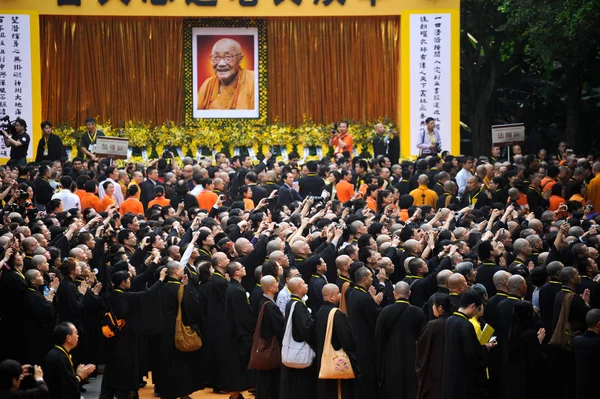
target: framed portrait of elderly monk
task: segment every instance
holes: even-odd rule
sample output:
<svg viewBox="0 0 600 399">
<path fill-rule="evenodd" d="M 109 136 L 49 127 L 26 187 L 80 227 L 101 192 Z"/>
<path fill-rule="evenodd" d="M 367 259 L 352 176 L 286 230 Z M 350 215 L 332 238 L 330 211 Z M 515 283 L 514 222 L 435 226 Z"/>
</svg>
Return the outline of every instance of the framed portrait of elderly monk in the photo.
<svg viewBox="0 0 600 399">
<path fill-rule="evenodd" d="M 186 120 L 193 119 L 257 119 L 266 115 L 266 101 L 260 97 L 266 95 L 266 90 L 261 90 L 261 83 L 265 78 L 266 51 L 260 51 L 264 41 L 264 23 L 251 23 L 251 21 L 226 21 L 200 20 L 195 24 L 191 20 L 184 29 L 184 55 L 189 62 L 184 63 L 184 92 Z M 228 26 L 207 26 L 209 25 L 230 25 Z"/>
</svg>

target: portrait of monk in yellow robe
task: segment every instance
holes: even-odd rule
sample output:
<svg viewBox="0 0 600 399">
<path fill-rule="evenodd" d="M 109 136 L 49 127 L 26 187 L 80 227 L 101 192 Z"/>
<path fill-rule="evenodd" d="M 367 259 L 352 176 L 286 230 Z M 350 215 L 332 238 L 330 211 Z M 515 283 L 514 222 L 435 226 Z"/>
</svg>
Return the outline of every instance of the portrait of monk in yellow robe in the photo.
<svg viewBox="0 0 600 399">
<path fill-rule="evenodd" d="M 221 39 L 214 44 L 210 57 L 213 70 L 215 75 L 205 80 L 201 86 L 198 93 L 198 110 L 251 110 L 255 108 L 255 86 L 254 71 L 242 69 L 241 64 L 243 57 L 241 46 L 238 42 L 232 39 Z"/>
</svg>

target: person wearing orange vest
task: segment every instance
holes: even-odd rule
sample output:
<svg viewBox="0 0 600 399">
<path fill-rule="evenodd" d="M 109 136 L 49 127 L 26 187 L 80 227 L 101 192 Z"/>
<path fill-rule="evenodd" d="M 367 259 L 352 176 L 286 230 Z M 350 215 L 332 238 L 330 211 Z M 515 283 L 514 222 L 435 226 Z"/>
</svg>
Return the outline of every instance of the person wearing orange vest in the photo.
<svg viewBox="0 0 600 399">
<path fill-rule="evenodd" d="M 144 209 L 142 204 L 136 197 L 138 194 L 139 189 L 137 185 L 131 185 L 127 190 L 127 197 L 125 201 L 121 205 L 119 211 L 120 214 L 123 215 L 130 212 L 134 214 L 144 214 Z"/>
<path fill-rule="evenodd" d="M 200 209 L 210 210 L 218 201 L 218 195 L 213 191 L 215 186 L 212 179 L 207 178 L 202 181 L 203 188 L 205 189 L 196 196 Z"/>
</svg>

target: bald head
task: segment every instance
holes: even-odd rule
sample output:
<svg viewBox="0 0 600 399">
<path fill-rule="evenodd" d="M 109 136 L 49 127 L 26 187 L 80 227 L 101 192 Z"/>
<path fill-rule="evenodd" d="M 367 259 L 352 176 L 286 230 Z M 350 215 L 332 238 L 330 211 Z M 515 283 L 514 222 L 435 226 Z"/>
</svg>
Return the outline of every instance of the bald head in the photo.
<svg viewBox="0 0 600 399">
<path fill-rule="evenodd" d="M 559 276 L 560 271 L 563 269 L 564 265 L 559 261 L 552 261 L 547 265 L 546 270 L 549 277 L 551 277 L 558 278 Z"/>
<path fill-rule="evenodd" d="M 493 283 L 497 290 L 507 291 L 507 284 L 508 280 L 511 276 L 511 274 L 503 270 L 501 270 L 496 272 L 493 276 Z"/>
<path fill-rule="evenodd" d="M 396 284 L 394 288 L 394 297 L 396 300 L 401 299 L 408 299 L 410 295 L 410 286 L 405 282 L 401 281 L 397 283 Z"/>
<path fill-rule="evenodd" d="M 299 292 L 304 284 L 304 280 L 300 277 L 294 277 L 289 280 L 287 284 L 288 288 L 292 294 L 298 295 Z"/>
<path fill-rule="evenodd" d="M 527 285 L 525 280 L 522 276 L 518 275 L 512 275 L 508 280 L 508 290 L 509 294 L 517 296 L 521 298 L 526 294 L 527 290 Z"/>
<path fill-rule="evenodd" d="M 455 273 L 448 277 L 448 288 L 451 293 L 455 293 L 459 294 L 466 290 L 467 290 L 468 287 L 467 282 L 465 278 L 462 274 L 456 273 Z"/>
<path fill-rule="evenodd" d="M 349 266 L 352 262 L 352 259 L 347 255 L 341 255 L 336 258 L 336 265 L 337 269 L 341 272 L 347 270 Z"/>
<path fill-rule="evenodd" d="M 447 287 L 448 285 L 448 281 L 449 277 L 453 274 L 450 270 L 445 269 L 441 271 L 440 271 L 436 277 L 436 282 L 437 280 L 438 287 Z"/>
<path fill-rule="evenodd" d="M 229 38 L 225 38 L 217 41 L 214 45 L 212 49 L 213 54 L 216 53 L 224 53 L 228 52 L 231 54 L 236 54 L 241 53 L 241 47 L 239 42 Z"/>
<path fill-rule="evenodd" d="M 277 285 L 277 281 L 274 276 L 269 275 L 262 277 L 260 280 L 261 287 L 263 291 L 265 294 L 269 293 L 274 285 Z"/>
<path fill-rule="evenodd" d="M 322 287 L 322 294 L 324 301 L 337 305 L 339 303 L 340 299 L 340 292 L 338 286 L 334 284 L 329 283 Z"/>
</svg>

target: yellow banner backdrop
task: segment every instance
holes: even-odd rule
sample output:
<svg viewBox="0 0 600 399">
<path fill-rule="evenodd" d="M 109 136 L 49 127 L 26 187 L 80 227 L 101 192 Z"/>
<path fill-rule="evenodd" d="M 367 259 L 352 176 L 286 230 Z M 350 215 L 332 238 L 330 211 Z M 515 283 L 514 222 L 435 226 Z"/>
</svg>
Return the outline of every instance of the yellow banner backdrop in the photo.
<svg viewBox="0 0 600 399">
<path fill-rule="evenodd" d="M 317 4 L 312 0 L 131 0 L 127 1 L 117 0 L 3 0 L 1 5 L 5 8 L 19 10 L 37 10 L 40 14 L 69 15 L 123 16 L 141 16 L 232 17 L 330 16 L 400 15 L 403 10 L 416 9 L 436 9 L 459 8 L 460 0 L 317 0 Z"/>
</svg>

